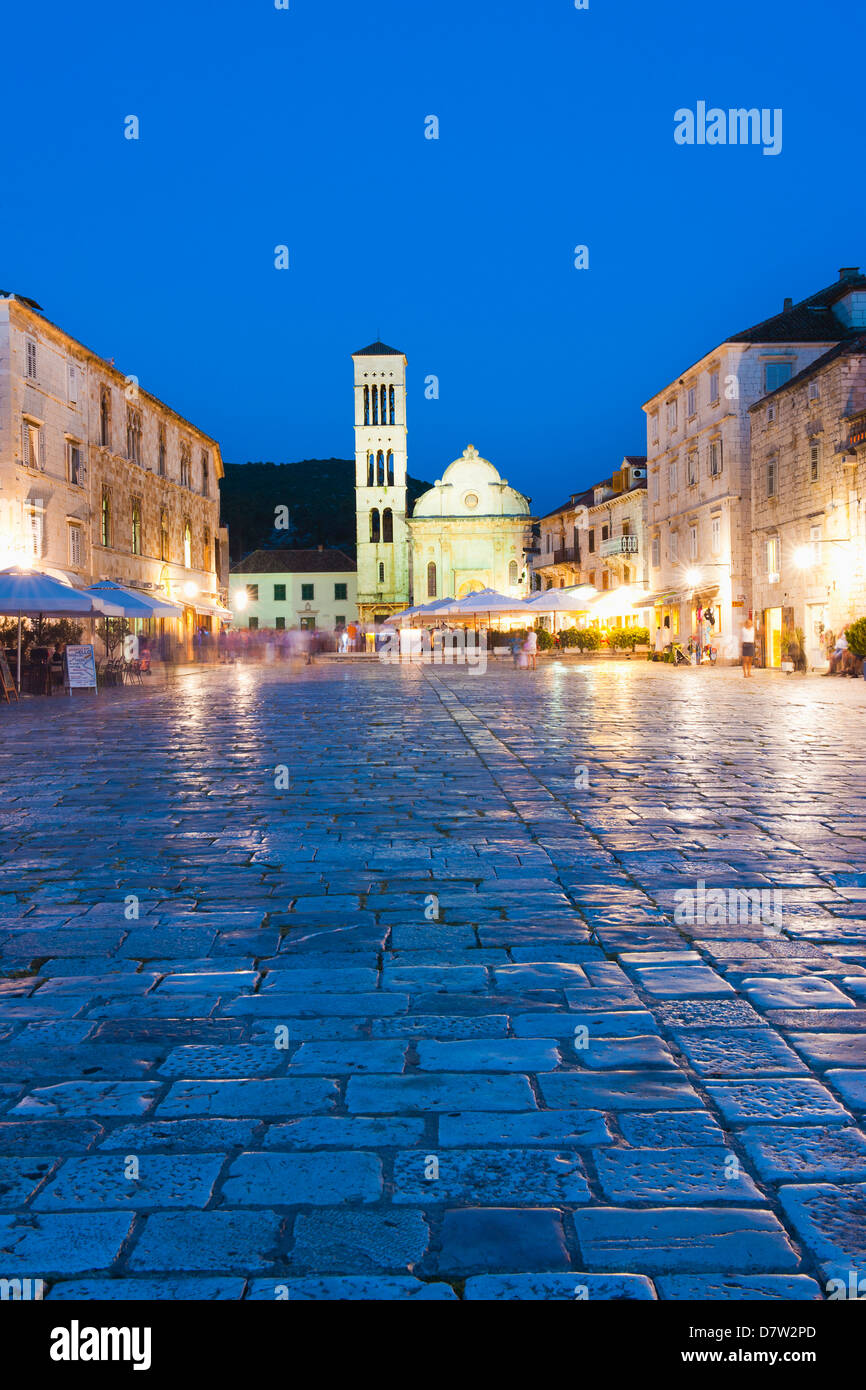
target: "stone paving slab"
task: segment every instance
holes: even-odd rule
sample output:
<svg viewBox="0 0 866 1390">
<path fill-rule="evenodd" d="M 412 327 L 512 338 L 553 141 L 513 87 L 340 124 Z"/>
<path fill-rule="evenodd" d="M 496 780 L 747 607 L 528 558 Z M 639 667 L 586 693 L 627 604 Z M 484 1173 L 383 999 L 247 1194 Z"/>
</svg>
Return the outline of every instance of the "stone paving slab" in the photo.
<svg viewBox="0 0 866 1390">
<path fill-rule="evenodd" d="M 864 772 L 861 690 L 814 680 L 751 690 L 722 670 L 692 673 L 600 660 L 588 670 L 545 664 L 527 679 L 498 663 L 479 679 L 458 668 L 312 665 L 300 674 L 250 666 L 244 710 L 223 670 L 196 672 L 157 699 L 11 707 L 2 714 L 36 749 L 51 734 L 51 765 L 27 767 L 0 741 L 0 784 L 17 813 L 5 819 L 0 885 L 0 1277 L 44 1277 L 50 1298 L 267 1300 L 812 1300 L 866 1267 L 866 817 L 858 811 Z M 710 891 L 778 891 L 783 911 L 770 925 L 726 910 L 683 921 L 682 904 Z M 821 747 L 790 740 L 771 787 L 766 778 L 767 733 L 820 700 Z M 701 682 L 718 728 L 737 731 L 720 763 L 713 741 L 670 738 Z M 189 726 L 189 695 L 203 695 L 210 720 Z M 289 764 L 293 784 L 276 793 L 272 768 Z M 590 768 L 590 787 L 575 789 L 575 768 Z"/>
</svg>

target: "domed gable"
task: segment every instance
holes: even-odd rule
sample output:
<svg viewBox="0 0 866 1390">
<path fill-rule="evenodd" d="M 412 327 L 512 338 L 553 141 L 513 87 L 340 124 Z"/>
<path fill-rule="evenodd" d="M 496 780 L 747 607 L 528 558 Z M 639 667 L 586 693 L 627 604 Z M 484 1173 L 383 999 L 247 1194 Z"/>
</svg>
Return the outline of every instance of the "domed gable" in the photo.
<svg viewBox="0 0 866 1390">
<path fill-rule="evenodd" d="M 502 479 L 494 465 L 480 456 L 474 446 L 469 445 L 461 457 L 451 463 L 434 486 L 417 499 L 412 515 L 416 518 L 431 516 L 453 517 L 460 516 L 529 515 L 529 504 L 526 498 Z"/>
</svg>

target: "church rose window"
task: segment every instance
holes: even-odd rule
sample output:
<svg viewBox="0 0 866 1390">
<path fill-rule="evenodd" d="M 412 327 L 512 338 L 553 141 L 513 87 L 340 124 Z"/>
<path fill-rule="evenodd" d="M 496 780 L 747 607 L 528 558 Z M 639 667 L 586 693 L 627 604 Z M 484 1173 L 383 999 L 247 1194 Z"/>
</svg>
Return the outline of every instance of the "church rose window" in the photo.
<svg viewBox="0 0 866 1390">
<path fill-rule="evenodd" d="M 478 504 L 478 496 L 473 493 L 467 493 L 464 498 L 464 504 L 469 510 L 476 508 Z"/>
</svg>

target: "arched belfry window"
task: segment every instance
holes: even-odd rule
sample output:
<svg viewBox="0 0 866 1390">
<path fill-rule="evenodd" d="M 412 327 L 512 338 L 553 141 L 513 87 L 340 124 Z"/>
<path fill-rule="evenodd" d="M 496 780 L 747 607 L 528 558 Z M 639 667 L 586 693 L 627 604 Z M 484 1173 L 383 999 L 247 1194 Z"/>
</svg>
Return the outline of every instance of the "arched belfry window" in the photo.
<svg viewBox="0 0 866 1390">
<path fill-rule="evenodd" d="M 377 455 L 377 482 L 379 486 L 384 486 L 386 481 L 385 476 L 385 468 L 384 453 L 380 450 Z"/>
<path fill-rule="evenodd" d="M 372 422 L 374 425 L 379 423 L 378 416 L 378 388 L 375 386 L 372 387 Z"/>
<path fill-rule="evenodd" d="M 383 543 L 393 543 L 393 514 L 391 508 L 385 508 L 382 514 L 382 539 Z"/>
<path fill-rule="evenodd" d="M 518 581 L 518 567 L 516 559 L 509 562 L 508 579 L 508 583 L 511 585 L 516 585 Z"/>
<path fill-rule="evenodd" d="M 389 420 L 391 425 L 395 425 L 395 391 L 393 385 L 389 389 Z"/>
<path fill-rule="evenodd" d="M 387 468 L 386 475 L 388 486 L 394 486 L 394 456 L 392 451 L 388 451 L 387 458 Z"/>
<path fill-rule="evenodd" d="M 370 425 L 370 395 L 369 386 L 364 386 L 364 425 Z"/>
<path fill-rule="evenodd" d="M 373 543 L 378 543 L 380 539 L 380 515 L 378 509 L 374 508 L 370 514 L 370 541 Z"/>
<path fill-rule="evenodd" d="M 433 598 L 437 597 L 437 567 L 435 562 L 429 562 L 427 568 L 427 594 L 428 598 Z"/>
<path fill-rule="evenodd" d="M 367 484 L 370 487 L 374 486 L 375 480 L 375 465 L 374 456 L 372 453 L 368 455 Z"/>
<path fill-rule="evenodd" d="M 387 394 L 385 385 L 383 384 L 380 389 L 381 397 L 381 422 L 383 425 L 387 423 L 387 419 L 386 396 Z"/>
</svg>

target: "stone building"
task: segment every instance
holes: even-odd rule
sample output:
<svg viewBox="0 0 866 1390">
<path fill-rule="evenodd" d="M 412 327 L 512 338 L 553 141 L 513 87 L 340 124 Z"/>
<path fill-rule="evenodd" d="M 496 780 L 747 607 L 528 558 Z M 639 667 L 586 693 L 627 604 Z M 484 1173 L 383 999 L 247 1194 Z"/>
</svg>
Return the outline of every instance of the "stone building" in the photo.
<svg viewBox="0 0 866 1390">
<path fill-rule="evenodd" d="M 698 635 L 699 613 L 711 605 L 716 623 L 706 637 L 719 645 L 725 658 L 738 659 L 741 626 L 752 603 L 752 532 L 749 422 L 751 406 L 784 384 L 862 326 L 865 277 L 851 267 L 843 269 L 837 282 L 795 305 L 787 298 L 780 314 L 732 335 L 646 402 L 650 576 L 656 627 L 668 616 L 674 638 L 683 641 Z"/>
<path fill-rule="evenodd" d="M 647 504 L 646 485 L 646 459 L 641 456 L 625 456 L 619 468 L 609 479 L 571 497 L 570 501 L 541 519 L 539 552 L 533 559 L 533 588 L 539 589 L 589 583 L 601 591 L 625 585 L 648 585 L 649 575 L 646 539 Z"/>
<path fill-rule="evenodd" d="M 532 557 L 531 574 L 531 588 L 539 589 L 574 586 L 580 582 L 580 538 L 578 520 L 582 514 L 578 509 L 587 507 L 592 500 L 592 489 L 585 492 L 571 494 L 568 500 L 540 518 L 537 551 Z"/>
<path fill-rule="evenodd" d="M 407 606 L 411 589 L 410 563 L 406 512 L 407 496 L 406 357 L 400 352 L 378 341 L 353 354 L 356 474 L 357 578 L 359 615 L 362 621 L 381 621 L 389 615 Z"/>
<path fill-rule="evenodd" d="M 788 655 L 791 638 L 801 633 L 808 665 L 819 670 L 827 665 L 827 639 L 830 633 L 838 635 L 852 620 L 866 615 L 866 335 L 859 335 L 837 345 L 751 408 L 753 602 L 766 665 L 777 668 Z M 866 292 L 851 304 L 852 317 L 862 319 L 866 311 Z"/>
<path fill-rule="evenodd" d="M 107 578 L 171 598 L 185 606 L 182 621 L 164 620 L 179 638 L 188 638 L 196 626 L 218 627 L 220 606 L 227 598 L 227 534 L 219 525 L 219 482 L 224 470 L 218 443 L 49 320 L 35 302 L 7 292 L 0 295 L 0 564 L 25 563 L 83 585 Z"/>
<path fill-rule="evenodd" d="M 502 479 L 496 468 L 471 445 L 443 471 L 443 477 L 417 499 L 409 525 L 415 603 L 423 603 L 444 597 L 462 598 L 485 587 L 518 599 L 528 593 L 526 553 L 531 543 L 530 501 Z"/>
<path fill-rule="evenodd" d="M 407 515 L 407 484 L 406 357 L 400 352 L 379 341 L 353 354 L 355 407 L 357 564 L 357 598 L 360 621 L 380 623 L 412 602 L 423 603 L 435 597 L 458 597 L 487 586 L 520 597 L 526 592 L 526 553 L 531 544 L 530 502 L 501 478 L 495 467 L 470 446 L 416 502 L 411 517 Z"/>
<path fill-rule="evenodd" d="M 230 605 L 234 614 L 233 624 L 236 628 L 284 630 L 297 627 L 333 631 L 346 626 L 357 618 L 357 575 L 354 563 L 343 551 L 321 547 L 313 550 L 257 550 L 232 567 L 229 579 Z"/>
</svg>

